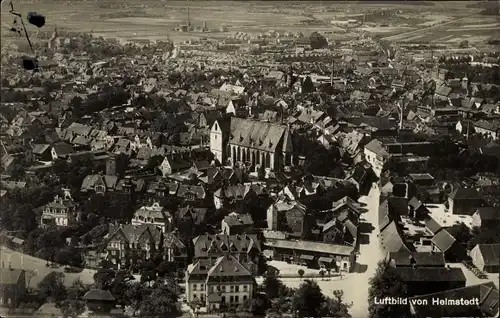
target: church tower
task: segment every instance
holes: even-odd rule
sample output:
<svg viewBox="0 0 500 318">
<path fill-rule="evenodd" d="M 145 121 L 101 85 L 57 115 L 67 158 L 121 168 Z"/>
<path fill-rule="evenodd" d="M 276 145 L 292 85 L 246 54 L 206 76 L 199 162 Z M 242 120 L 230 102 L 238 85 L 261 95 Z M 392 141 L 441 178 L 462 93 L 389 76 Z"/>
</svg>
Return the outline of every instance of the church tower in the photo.
<svg viewBox="0 0 500 318">
<path fill-rule="evenodd" d="M 218 160 L 220 164 L 225 165 L 225 156 L 224 152 L 225 142 L 224 133 L 221 124 L 224 119 L 220 119 L 216 120 L 212 126 L 210 134 L 210 150 L 214 155 L 216 160 Z"/>
</svg>

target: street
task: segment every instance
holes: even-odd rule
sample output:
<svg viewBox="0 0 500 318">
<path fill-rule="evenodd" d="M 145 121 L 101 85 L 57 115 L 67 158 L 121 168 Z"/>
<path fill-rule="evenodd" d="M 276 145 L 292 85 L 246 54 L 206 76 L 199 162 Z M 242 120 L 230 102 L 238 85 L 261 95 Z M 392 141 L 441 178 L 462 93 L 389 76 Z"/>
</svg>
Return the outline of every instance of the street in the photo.
<svg viewBox="0 0 500 318">
<path fill-rule="evenodd" d="M 366 204 L 367 212 L 362 215 L 366 222 L 372 225 L 374 229 L 368 234 L 369 242 L 360 246 L 360 254 L 357 260 L 357 272 L 345 274 L 340 277 L 324 278 L 324 280 L 317 278 L 315 280 L 321 288 L 324 294 L 331 297 L 334 290 L 343 290 L 344 294 L 344 300 L 353 304 L 350 311 L 353 318 L 363 318 L 368 316 L 368 298 L 369 280 L 374 274 L 378 263 L 383 257 L 380 247 L 377 235 L 379 233 L 378 222 L 378 210 L 380 193 L 378 186 L 374 186 L 368 195 L 360 198 L 359 202 Z M 304 279 L 296 278 L 285 278 L 280 278 L 288 287 L 297 288 Z M 272 265 L 281 270 L 281 267 L 289 268 L 291 265 L 284 262 L 272 262 Z M 297 269 L 302 268 L 307 272 L 313 271 L 317 272 L 317 270 L 306 269 L 302 266 L 294 265 Z"/>
<path fill-rule="evenodd" d="M 59 272 L 63 272 L 65 275 L 65 284 L 69 287 L 78 277 L 85 284 L 93 284 L 93 276 L 95 270 L 85 269 L 80 273 L 64 273 L 64 266 L 60 266 L 59 268 L 54 268 L 46 267 L 46 261 L 42 259 L 31 256 L 15 251 L 9 249 L 5 247 L 0 247 L 0 259 L 2 262 L 4 267 L 6 268 L 10 265 L 13 269 L 23 269 L 27 271 L 33 271 L 35 274 L 29 282 L 29 288 L 34 288 L 45 276 L 54 271 Z"/>
</svg>

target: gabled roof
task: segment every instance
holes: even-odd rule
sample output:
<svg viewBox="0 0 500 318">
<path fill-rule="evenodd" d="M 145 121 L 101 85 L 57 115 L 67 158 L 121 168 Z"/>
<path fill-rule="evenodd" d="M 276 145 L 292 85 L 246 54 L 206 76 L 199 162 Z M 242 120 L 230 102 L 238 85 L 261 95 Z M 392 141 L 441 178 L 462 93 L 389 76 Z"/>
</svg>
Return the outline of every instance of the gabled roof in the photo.
<svg viewBox="0 0 500 318">
<path fill-rule="evenodd" d="M 484 264 L 484 265 L 489 266 L 499 266 L 500 264 L 500 243 L 496 243 L 498 244 L 478 244 L 477 247 L 482 256 Z"/>
<path fill-rule="evenodd" d="M 475 188 L 466 188 L 458 187 L 453 190 L 449 196 L 452 200 L 474 200 L 481 199 L 481 197 Z"/>
<path fill-rule="evenodd" d="M 482 221 L 486 221 L 490 220 L 491 221 L 500 220 L 500 210 L 499 208 L 491 207 L 480 207 L 476 212 L 476 213 Z"/>
<path fill-rule="evenodd" d="M 385 229 L 381 231 L 380 236 L 380 242 L 386 252 L 400 252 L 404 251 L 409 252 L 411 251 L 405 242 L 403 233 L 399 230 L 397 225 L 393 220 Z"/>
<path fill-rule="evenodd" d="M 224 222 L 230 227 L 234 226 L 247 225 L 253 225 L 254 223 L 251 216 L 248 214 L 240 214 L 232 213 L 224 217 Z"/>
<path fill-rule="evenodd" d="M 232 235 L 222 234 L 213 235 L 205 234 L 193 239 L 194 250 L 196 257 L 207 257 L 213 251 L 214 253 L 229 252 L 232 244 L 238 253 L 248 253 L 252 248 L 256 248 L 259 252 L 261 249 L 260 242 L 255 234 Z"/>
<path fill-rule="evenodd" d="M 214 265 L 209 271 L 207 280 L 216 279 L 219 277 L 233 277 L 237 276 L 242 277 L 252 277 L 252 274 L 240 263 L 231 255 L 225 255 L 218 258 Z"/>
<path fill-rule="evenodd" d="M 114 301 L 115 299 L 109 291 L 105 290 L 95 289 L 90 289 L 83 297 L 83 299 L 89 301 L 87 300 L 106 301 Z"/>
</svg>

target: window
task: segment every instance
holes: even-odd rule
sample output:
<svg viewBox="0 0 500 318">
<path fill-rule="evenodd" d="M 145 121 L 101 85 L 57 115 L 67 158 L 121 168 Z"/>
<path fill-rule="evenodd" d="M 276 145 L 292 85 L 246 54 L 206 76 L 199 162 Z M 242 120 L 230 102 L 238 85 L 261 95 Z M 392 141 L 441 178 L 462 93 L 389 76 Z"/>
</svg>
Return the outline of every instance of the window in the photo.
<svg viewBox="0 0 500 318">
<path fill-rule="evenodd" d="M 239 300 L 239 296 L 236 295 L 235 298 L 235 302 L 237 302 L 238 304 Z"/>
<path fill-rule="evenodd" d="M 230 292 L 234 292 L 234 287 L 236 287 L 231 285 L 230 288 Z"/>
<path fill-rule="evenodd" d="M 247 299 L 247 295 L 244 295 L 243 298 L 244 301 L 248 300 Z"/>
<path fill-rule="evenodd" d="M 197 289 L 197 284 L 193 284 L 193 290 L 196 291 Z"/>
<path fill-rule="evenodd" d="M 248 291 L 248 285 L 243 285 L 243 291 L 246 292 Z"/>
<path fill-rule="evenodd" d="M 234 303 L 234 296 L 231 295 L 229 299 L 231 300 L 229 300 L 231 304 L 233 301 Z"/>
<path fill-rule="evenodd" d="M 219 130 L 218 129 L 218 125 L 219 124 L 215 123 L 214 128 L 215 131 Z"/>
<path fill-rule="evenodd" d="M 239 292 L 239 286 L 235 286 L 235 292 Z"/>
<path fill-rule="evenodd" d="M 215 292 L 215 290 L 214 286 L 210 286 L 210 292 Z"/>
<path fill-rule="evenodd" d="M 200 284 L 200 290 L 204 290 L 205 288 L 204 284 Z"/>
</svg>

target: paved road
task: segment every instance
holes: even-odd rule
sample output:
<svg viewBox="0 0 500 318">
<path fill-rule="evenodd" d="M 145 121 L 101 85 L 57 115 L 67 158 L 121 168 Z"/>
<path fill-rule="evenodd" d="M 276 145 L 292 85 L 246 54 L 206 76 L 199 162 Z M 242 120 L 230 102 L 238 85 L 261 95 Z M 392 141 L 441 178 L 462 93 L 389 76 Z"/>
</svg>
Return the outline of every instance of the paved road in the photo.
<svg viewBox="0 0 500 318">
<path fill-rule="evenodd" d="M 29 287 L 33 288 L 48 274 L 53 271 L 60 272 L 64 272 L 64 266 L 60 266 L 59 268 L 52 268 L 46 267 L 46 261 L 42 259 L 11 250 L 5 247 L 0 247 L 0 259 L 6 268 L 10 265 L 14 269 L 23 269 L 35 272 L 35 277 L 34 275 L 30 282 Z M 65 284 L 70 285 L 78 278 L 80 278 L 84 284 L 93 284 L 93 278 L 94 270 L 84 269 L 84 271 L 80 273 L 65 273 Z"/>
<path fill-rule="evenodd" d="M 392 41 L 394 40 L 399 41 L 409 37 L 415 35 L 422 33 L 427 33 L 432 30 L 438 28 L 451 24 L 458 22 L 477 15 L 477 13 L 476 13 L 469 15 L 455 19 L 442 23 L 435 25 L 414 30 L 382 38 L 382 40 L 387 40 Z"/>
<path fill-rule="evenodd" d="M 346 302 L 352 302 L 353 305 L 350 311 L 353 318 L 363 318 L 368 317 L 368 296 L 369 280 L 374 274 L 378 263 L 383 257 L 377 235 L 379 233 L 378 222 L 378 211 L 380 192 L 377 185 L 370 192 L 368 196 L 360 198 L 360 202 L 366 203 L 368 212 L 363 214 L 363 218 L 374 227 L 373 231 L 369 234 L 369 243 L 365 245 L 360 245 L 360 254 L 357 261 L 360 265 L 366 269 L 363 273 L 352 273 L 346 274 L 341 277 L 334 277 L 330 279 L 321 280 L 321 278 L 315 278 L 316 281 L 326 295 L 331 296 L 333 291 L 340 289 L 344 291 L 344 298 Z M 281 279 L 288 287 L 297 288 L 303 280 L 299 278 L 290 278 L 282 277 Z"/>
</svg>

